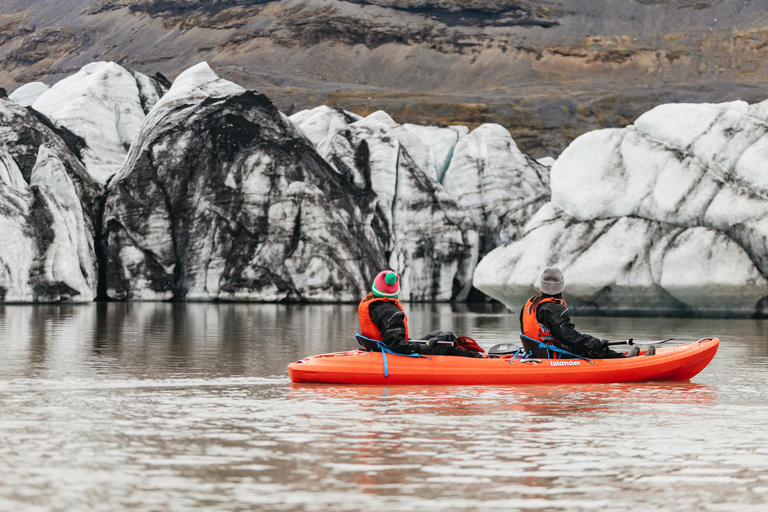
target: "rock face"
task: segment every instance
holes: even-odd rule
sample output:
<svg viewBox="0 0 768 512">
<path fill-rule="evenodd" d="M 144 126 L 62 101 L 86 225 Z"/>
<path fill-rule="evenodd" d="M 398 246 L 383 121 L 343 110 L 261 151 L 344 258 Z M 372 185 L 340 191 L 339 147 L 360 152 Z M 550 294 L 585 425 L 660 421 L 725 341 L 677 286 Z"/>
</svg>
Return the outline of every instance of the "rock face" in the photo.
<svg viewBox="0 0 768 512">
<path fill-rule="evenodd" d="M 0 85 L 11 91 L 22 84 L 41 80 L 50 84 L 93 60 L 111 60 L 138 71 L 158 70 L 171 77 L 202 60 L 213 61 L 223 76 L 268 95 L 280 110 L 290 113 L 323 103 L 365 115 L 383 109 L 400 123 L 477 125 L 494 122 L 507 127 L 522 150 L 536 157 L 558 155 L 576 136 L 598 128 L 627 126 L 646 110 L 663 103 L 737 100 L 761 101 L 768 76 L 766 9 L 763 0 L 486 0 L 45 0 L 5 0 L 0 3 Z"/>
<path fill-rule="evenodd" d="M 105 207 L 103 237 L 106 247 L 106 284 L 108 297 L 141 299 L 354 301 L 366 293 L 369 277 L 385 264 L 383 248 L 367 237 L 364 219 L 373 215 L 370 206 L 363 210 L 353 198 L 365 206 L 371 198 L 370 189 L 348 187 L 296 128 L 282 116 L 266 97 L 219 79 L 204 63 L 180 75 L 168 93 L 156 104 L 143 125 L 120 173 L 111 181 Z"/>
<path fill-rule="evenodd" d="M 366 220 L 370 237 L 376 238 L 385 249 L 389 266 L 401 273 L 401 300 L 464 300 L 471 289 L 471 276 L 478 257 L 478 240 L 475 224 L 435 178 L 444 172 L 443 163 L 436 166 L 436 162 L 445 162 L 461 134 L 461 129 L 400 126 L 382 111 L 361 119 L 322 106 L 311 112 L 302 112 L 290 117 L 316 145 L 320 153 L 333 167 L 350 187 L 372 190 L 375 194 L 373 207 L 376 215 Z M 425 133 L 438 134 L 428 143 L 420 137 Z M 436 158 L 433 147 L 438 149 Z"/>
<path fill-rule="evenodd" d="M 530 295 L 540 270 L 551 263 L 562 266 L 566 277 L 566 293 L 574 298 L 569 304 L 582 311 L 644 311 L 630 295 L 641 297 L 647 312 L 673 312 L 703 314 L 764 314 L 762 299 L 768 295 L 768 243 L 768 178 L 765 171 L 768 155 L 768 101 L 751 106 L 741 101 L 723 104 L 675 104 L 659 106 L 640 117 L 633 127 L 591 132 L 575 140 L 551 168 L 552 204 L 539 212 L 526 227 L 523 239 L 492 252 L 479 266 L 475 274 L 475 286 L 517 308 L 524 296 Z"/>
<path fill-rule="evenodd" d="M 84 143 L 79 155 L 92 177 L 103 185 L 121 168 L 135 135 L 138 131 L 147 111 L 158 101 L 163 92 L 163 85 L 159 81 L 137 73 L 132 73 L 112 62 L 94 62 L 84 67 L 77 73 L 58 82 L 38 96 L 31 108 L 47 117 L 58 127 L 66 129 L 80 138 Z"/>
</svg>

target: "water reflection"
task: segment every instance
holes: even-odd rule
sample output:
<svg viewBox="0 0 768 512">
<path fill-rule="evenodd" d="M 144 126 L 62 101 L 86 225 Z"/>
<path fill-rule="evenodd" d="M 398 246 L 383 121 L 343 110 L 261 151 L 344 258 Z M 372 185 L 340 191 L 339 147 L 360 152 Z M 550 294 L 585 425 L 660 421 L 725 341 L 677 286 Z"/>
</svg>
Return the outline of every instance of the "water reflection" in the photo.
<svg viewBox="0 0 768 512">
<path fill-rule="evenodd" d="M 357 400 L 361 405 L 380 402 L 395 403 L 401 400 L 407 400 L 408 404 L 424 413 L 443 415 L 465 415 L 470 414 L 485 415 L 498 411 L 510 411 L 517 410 L 540 416 L 552 416 L 598 412 L 622 411 L 645 403 L 657 405 L 715 405 L 717 401 L 716 389 L 706 385 L 689 382 L 652 382 L 631 384 L 583 384 L 564 386 L 554 385 L 498 386 L 491 387 L 475 386 L 385 386 L 346 386 L 315 384 L 291 384 L 290 398 L 297 400 L 312 400 L 324 402 L 334 400 Z M 408 409 L 398 411 L 405 414 L 414 412 Z"/>
<path fill-rule="evenodd" d="M 117 303 L 84 305 L 0 306 L 0 510 L 335 510 L 628 510 L 729 510 L 764 510 L 768 500 L 768 405 L 764 391 L 768 381 L 768 322 L 757 320 L 641 319 L 578 318 L 578 328 L 604 337 L 677 338 L 682 342 L 716 334 L 724 341 L 716 358 L 693 382 L 598 385 L 484 387 L 291 385 L 286 377 L 285 365 L 306 355 L 355 348 L 356 310 L 354 305 L 300 306 L 232 304 Z M 485 347 L 513 339 L 519 329 L 517 316 L 487 305 L 408 304 L 410 328 L 418 335 L 438 328 L 472 336 Z"/>
</svg>

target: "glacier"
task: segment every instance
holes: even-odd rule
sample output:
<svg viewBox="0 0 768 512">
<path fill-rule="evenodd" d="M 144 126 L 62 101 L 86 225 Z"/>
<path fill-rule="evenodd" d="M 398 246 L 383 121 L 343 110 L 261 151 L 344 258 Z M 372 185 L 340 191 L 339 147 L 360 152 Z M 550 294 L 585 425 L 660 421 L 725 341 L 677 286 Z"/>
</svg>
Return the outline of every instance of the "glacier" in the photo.
<svg viewBox="0 0 768 512">
<path fill-rule="evenodd" d="M 95 62 L 53 85 L 31 83 L 0 99 L 0 263 L 0 302 L 119 300 L 210 300 L 354 302 L 366 293 L 376 272 L 387 267 L 400 272 L 403 301 L 460 301 L 478 297 L 477 290 L 516 310 L 534 292 L 541 269 L 554 264 L 564 269 L 568 305 L 578 313 L 603 314 L 768 315 L 768 103 L 664 104 L 645 113 L 627 127 L 593 131 L 576 138 L 558 158 L 533 159 L 521 152 L 507 129 L 491 123 L 474 127 L 400 124 L 383 110 L 364 115 L 323 105 L 286 116 L 265 97 L 218 76 L 205 61 L 185 70 L 172 83 L 160 74 L 149 76 L 111 62 Z"/>
<path fill-rule="evenodd" d="M 95 180 L 104 185 L 119 169 L 125 160 L 129 148 L 146 114 L 144 108 L 158 101 L 159 93 L 151 84 L 152 79 L 137 73 L 132 73 L 114 62 L 95 62 L 85 66 L 78 72 L 58 82 L 40 94 L 31 106 L 52 121 L 56 126 L 65 128 L 82 139 L 85 147 L 81 151 L 83 163 Z"/>
<path fill-rule="evenodd" d="M 110 182 L 105 205 L 102 238 L 105 244 L 106 292 L 110 298 L 154 300 L 353 301 L 365 294 L 367 276 L 376 272 L 383 258 L 380 247 L 366 241 L 361 219 L 369 213 L 356 205 L 342 180 L 317 153 L 311 143 L 265 97 L 219 78 L 207 65 L 201 64 L 180 75 L 165 96 L 153 106 L 139 132 L 123 167 Z"/>
<path fill-rule="evenodd" d="M 764 314 L 768 267 L 768 159 L 768 102 L 750 105 L 740 101 L 720 104 L 667 104 L 652 109 L 626 128 L 593 131 L 579 137 L 561 154 L 551 169 L 551 203 L 537 213 L 525 227 L 523 237 L 493 251 L 477 266 L 474 285 L 515 309 L 533 293 L 537 272 L 549 265 L 560 265 L 566 278 L 566 295 L 571 295 L 574 309 L 581 312 L 633 312 L 706 315 Z"/>
</svg>

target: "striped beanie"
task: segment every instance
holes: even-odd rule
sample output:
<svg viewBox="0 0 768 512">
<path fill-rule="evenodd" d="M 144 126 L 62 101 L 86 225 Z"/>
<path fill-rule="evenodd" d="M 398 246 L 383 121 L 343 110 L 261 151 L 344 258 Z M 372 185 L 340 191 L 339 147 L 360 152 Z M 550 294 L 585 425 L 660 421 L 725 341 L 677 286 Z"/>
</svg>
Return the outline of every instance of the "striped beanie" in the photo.
<svg viewBox="0 0 768 512">
<path fill-rule="evenodd" d="M 400 278 L 393 270 L 386 270 L 379 273 L 374 280 L 372 288 L 372 291 L 375 296 L 380 297 L 395 298 L 398 294 L 400 290 L 400 286 L 399 284 Z"/>
</svg>

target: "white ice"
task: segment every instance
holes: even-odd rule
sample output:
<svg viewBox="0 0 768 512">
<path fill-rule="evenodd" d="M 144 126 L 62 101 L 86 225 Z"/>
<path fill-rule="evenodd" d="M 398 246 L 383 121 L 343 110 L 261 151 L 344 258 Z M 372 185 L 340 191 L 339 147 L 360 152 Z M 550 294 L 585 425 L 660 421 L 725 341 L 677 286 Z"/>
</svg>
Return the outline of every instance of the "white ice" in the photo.
<svg viewBox="0 0 768 512">
<path fill-rule="evenodd" d="M 24 107 L 30 106 L 45 92 L 49 90 L 49 86 L 41 82 L 33 82 L 24 85 L 15 90 L 9 97 L 10 100 Z"/>
<path fill-rule="evenodd" d="M 141 104 L 136 80 L 132 74 L 114 62 L 95 62 L 85 66 L 78 72 L 58 82 L 38 97 L 31 107 L 47 117 L 56 125 L 65 128 L 84 139 L 87 145 L 83 152 L 83 159 L 87 170 L 97 181 L 103 184 L 118 171 L 125 159 L 129 147 L 145 116 Z"/>
</svg>

